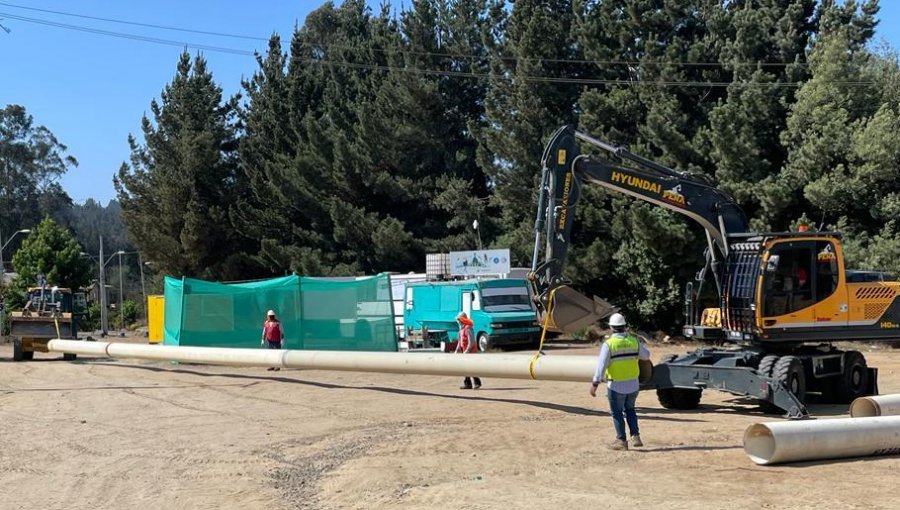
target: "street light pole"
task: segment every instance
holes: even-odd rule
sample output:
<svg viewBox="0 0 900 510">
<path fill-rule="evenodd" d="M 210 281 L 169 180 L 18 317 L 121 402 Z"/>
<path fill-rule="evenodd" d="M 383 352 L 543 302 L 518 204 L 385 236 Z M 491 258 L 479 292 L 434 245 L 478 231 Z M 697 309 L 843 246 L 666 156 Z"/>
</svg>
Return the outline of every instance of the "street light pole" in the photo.
<svg viewBox="0 0 900 510">
<path fill-rule="evenodd" d="M 478 246 L 479 251 L 483 250 L 479 227 L 479 223 L 477 219 L 475 219 L 472 225 L 477 234 Z"/>
<path fill-rule="evenodd" d="M 5 272 L 5 265 L 3 259 L 3 249 L 19 234 L 28 234 L 32 231 L 29 229 L 22 229 L 13 233 L 11 237 L 5 241 L 5 244 L 2 240 L 2 233 L 0 233 L 0 280 L 2 280 L 2 276 Z"/>
<path fill-rule="evenodd" d="M 12 234 L 12 236 L 4 243 L 2 239 L 2 233 L 0 233 L 0 288 L 5 284 L 5 267 L 2 254 L 5 247 L 19 234 L 28 234 L 32 231 L 29 229 L 22 229 Z M 0 298 L 0 337 L 4 336 L 5 320 L 5 313 L 4 306 Z"/>
</svg>

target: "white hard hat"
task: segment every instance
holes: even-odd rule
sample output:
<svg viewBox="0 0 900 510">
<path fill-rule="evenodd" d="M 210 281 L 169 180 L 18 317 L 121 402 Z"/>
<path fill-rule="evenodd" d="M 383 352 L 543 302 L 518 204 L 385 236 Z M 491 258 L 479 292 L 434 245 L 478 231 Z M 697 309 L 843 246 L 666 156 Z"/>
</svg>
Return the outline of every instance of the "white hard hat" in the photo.
<svg viewBox="0 0 900 510">
<path fill-rule="evenodd" d="M 274 310 L 270 310 L 267 312 L 267 316 L 275 316 L 276 314 Z"/>
<path fill-rule="evenodd" d="M 614 313 L 609 320 L 609 325 L 612 327 L 621 327 L 626 326 L 626 319 L 622 314 L 618 313 Z"/>
</svg>

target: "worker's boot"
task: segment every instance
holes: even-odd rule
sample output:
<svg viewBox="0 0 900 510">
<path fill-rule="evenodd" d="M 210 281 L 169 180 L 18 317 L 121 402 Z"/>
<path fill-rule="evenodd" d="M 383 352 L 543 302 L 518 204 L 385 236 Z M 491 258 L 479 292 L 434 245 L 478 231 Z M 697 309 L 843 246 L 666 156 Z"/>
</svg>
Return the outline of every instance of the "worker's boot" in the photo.
<svg viewBox="0 0 900 510">
<path fill-rule="evenodd" d="M 644 446 L 639 434 L 638 434 L 631 436 L 631 442 L 633 447 L 642 447 Z"/>
<path fill-rule="evenodd" d="M 473 378 L 474 382 L 474 389 L 478 389 L 480 388 L 482 384 L 480 378 L 476 377 Z"/>
<path fill-rule="evenodd" d="M 619 451 L 624 450 L 628 450 L 628 446 L 627 442 L 623 439 L 617 439 L 610 445 L 610 449 Z"/>
<path fill-rule="evenodd" d="M 460 389 L 472 389 L 472 384 L 471 380 L 468 377 L 464 379 L 463 385 L 460 386 Z"/>
</svg>

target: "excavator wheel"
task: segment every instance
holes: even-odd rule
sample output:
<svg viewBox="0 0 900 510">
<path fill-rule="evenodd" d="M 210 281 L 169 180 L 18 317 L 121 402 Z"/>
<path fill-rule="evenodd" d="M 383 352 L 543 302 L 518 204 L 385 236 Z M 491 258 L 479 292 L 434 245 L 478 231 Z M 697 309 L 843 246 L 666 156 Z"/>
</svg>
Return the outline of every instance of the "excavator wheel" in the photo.
<svg viewBox="0 0 900 510">
<path fill-rule="evenodd" d="M 779 381 L 790 391 L 794 394 L 801 403 L 805 403 L 806 391 L 806 383 L 805 374 L 802 363 L 798 357 L 794 356 L 783 356 L 778 359 L 772 370 L 772 377 Z"/>
<path fill-rule="evenodd" d="M 844 353 L 844 369 L 842 373 L 833 383 L 831 390 L 831 394 L 837 403 L 850 403 L 855 399 L 866 394 L 868 387 L 868 369 L 866 361 L 863 355 L 857 351 L 848 351 Z"/>
<path fill-rule="evenodd" d="M 778 356 L 774 355 L 765 355 L 761 360 L 757 368 L 757 372 L 761 375 L 766 376 L 771 376 L 772 370 L 779 358 Z"/>
<path fill-rule="evenodd" d="M 686 410 L 696 409 L 699 405 L 703 391 L 699 389 L 671 388 L 661 388 L 657 390 L 657 396 L 660 403 L 665 409 Z"/>
<path fill-rule="evenodd" d="M 761 359 L 756 371 L 761 375 L 767 377 L 772 377 L 772 371 L 779 358 L 777 355 L 766 355 Z M 778 414 L 782 413 L 782 410 L 773 404 L 765 400 L 759 400 L 758 403 L 763 412 L 769 414 Z"/>
<path fill-rule="evenodd" d="M 801 403 L 805 403 L 806 397 L 806 381 L 805 374 L 802 363 L 798 357 L 794 356 L 781 356 L 776 358 L 769 375 L 777 382 L 781 384 L 797 397 Z M 783 414 L 784 410 L 767 401 L 760 401 L 760 406 L 763 412 L 771 414 Z M 766 356 L 760 364 L 761 367 L 763 363 L 770 356 Z"/>
</svg>

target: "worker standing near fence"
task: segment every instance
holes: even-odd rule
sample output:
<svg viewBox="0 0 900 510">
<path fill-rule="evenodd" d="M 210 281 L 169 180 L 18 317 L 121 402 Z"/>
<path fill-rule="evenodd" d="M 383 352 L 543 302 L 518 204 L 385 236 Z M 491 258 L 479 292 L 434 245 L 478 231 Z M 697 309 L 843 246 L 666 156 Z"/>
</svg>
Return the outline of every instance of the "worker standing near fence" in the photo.
<svg viewBox="0 0 900 510">
<path fill-rule="evenodd" d="M 642 447 L 635 404 L 639 389 L 639 378 L 640 372 L 638 360 L 648 360 L 650 356 L 649 352 L 636 336 L 626 331 L 627 324 L 623 314 L 615 313 L 610 317 L 609 324 L 613 331 L 609 338 L 601 345 L 597 366 L 590 389 L 590 395 L 595 398 L 600 382 L 607 382 L 607 396 L 617 438 L 610 447 L 614 450 L 628 450 L 628 442 L 626 438 L 626 423 L 631 436 L 631 444 L 635 447 Z"/>
<path fill-rule="evenodd" d="M 271 349 L 282 349 L 284 334 L 281 322 L 277 318 L 274 310 L 267 311 L 267 317 L 263 325 L 261 346 Z M 266 370 L 273 371 L 279 371 L 280 367 L 270 367 Z"/>
</svg>

